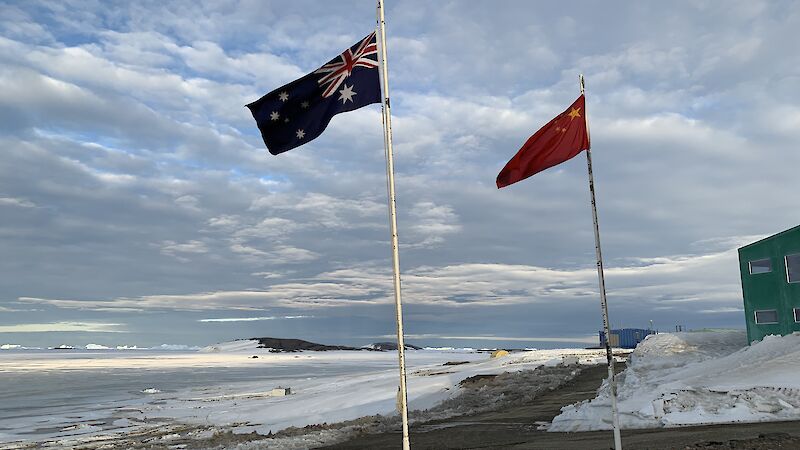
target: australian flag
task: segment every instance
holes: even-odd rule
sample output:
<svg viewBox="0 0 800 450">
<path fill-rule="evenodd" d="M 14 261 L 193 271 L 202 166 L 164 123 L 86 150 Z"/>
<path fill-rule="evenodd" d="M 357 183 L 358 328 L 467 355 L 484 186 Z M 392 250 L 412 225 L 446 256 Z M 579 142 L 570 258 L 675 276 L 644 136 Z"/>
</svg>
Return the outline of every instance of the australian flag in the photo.
<svg viewBox="0 0 800 450">
<path fill-rule="evenodd" d="M 247 105 L 256 121 L 265 143 L 270 153 L 276 155 L 287 151 L 313 140 L 323 132 L 334 115 L 360 108 L 369 104 L 381 102 L 376 36 L 374 32 L 329 62 L 313 72 L 299 79 L 272 91 L 253 103 Z"/>
</svg>

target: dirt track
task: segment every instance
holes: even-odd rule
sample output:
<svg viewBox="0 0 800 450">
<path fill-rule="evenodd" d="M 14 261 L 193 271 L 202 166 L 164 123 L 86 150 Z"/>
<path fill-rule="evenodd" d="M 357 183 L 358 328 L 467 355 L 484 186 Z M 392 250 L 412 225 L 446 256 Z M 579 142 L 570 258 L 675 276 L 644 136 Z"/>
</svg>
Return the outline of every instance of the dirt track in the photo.
<svg viewBox="0 0 800 450">
<path fill-rule="evenodd" d="M 586 369 L 581 374 L 561 388 L 538 396 L 532 403 L 495 411 L 431 422 L 411 428 L 412 449 L 476 449 L 507 448 L 530 449 L 613 449 L 612 432 L 550 433 L 538 429 L 537 423 L 550 422 L 563 406 L 593 397 L 606 372 L 605 365 Z M 731 448 L 754 449 L 800 449 L 800 422 L 775 422 L 771 423 L 721 425 L 663 429 L 639 430 L 622 430 L 623 447 L 633 449 L 727 449 Z M 380 449 L 401 448 L 401 440 L 399 431 L 387 433 L 364 435 L 343 443 L 325 448 L 334 449 Z"/>
</svg>

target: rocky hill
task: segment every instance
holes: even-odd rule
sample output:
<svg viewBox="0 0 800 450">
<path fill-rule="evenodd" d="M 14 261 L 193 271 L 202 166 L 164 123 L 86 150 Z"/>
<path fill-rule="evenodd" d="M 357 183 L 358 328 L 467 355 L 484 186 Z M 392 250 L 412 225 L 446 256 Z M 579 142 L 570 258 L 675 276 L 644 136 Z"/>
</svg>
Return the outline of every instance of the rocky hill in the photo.
<svg viewBox="0 0 800 450">
<path fill-rule="evenodd" d="M 258 348 L 265 348 L 274 353 L 306 351 L 356 350 L 385 351 L 392 351 L 397 350 L 397 345 L 393 342 L 384 342 L 374 343 L 360 348 L 345 346 L 319 344 L 299 339 L 274 338 L 270 337 L 258 337 L 250 339 L 258 342 Z M 406 343 L 405 348 L 410 349 L 418 350 L 421 348 Z"/>
<path fill-rule="evenodd" d="M 395 342 L 379 342 L 362 347 L 365 349 L 381 351 L 396 351 L 398 347 Z M 422 348 L 409 344 L 405 344 L 404 346 L 406 350 L 419 350 Z"/>
<path fill-rule="evenodd" d="M 258 348 L 266 348 L 275 353 L 284 352 L 294 352 L 307 350 L 316 351 L 345 350 L 359 350 L 358 348 L 343 346 L 333 346 L 315 343 L 298 339 L 290 339 L 266 337 L 251 338 L 259 343 Z"/>
</svg>

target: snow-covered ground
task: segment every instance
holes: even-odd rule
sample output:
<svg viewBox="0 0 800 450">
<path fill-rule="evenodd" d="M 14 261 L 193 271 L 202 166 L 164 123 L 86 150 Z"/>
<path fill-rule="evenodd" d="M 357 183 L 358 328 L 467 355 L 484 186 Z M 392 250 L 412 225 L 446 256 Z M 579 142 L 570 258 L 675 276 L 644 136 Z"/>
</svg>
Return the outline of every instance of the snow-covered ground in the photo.
<svg viewBox="0 0 800 450">
<path fill-rule="evenodd" d="M 618 377 L 618 393 L 621 428 L 646 428 L 683 426 L 701 424 L 787 420 L 800 420 L 800 332 L 787 336 L 768 336 L 762 341 L 747 347 L 746 332 L 735 330 L 705 331 L 651 335 L 638 346 L 631 356 L 628 366 Z M 549 431 L 585 431 L 611 428 L 610 398 L 608 385 L 604 383 L 595 399 L 563 408 L 550 427 Z"/>
<path fill-rule="evenodd" d="M 89 442 L 105 435 L 124 435 L 174 424 L 187 424 L 203 430 L 269 433 L 289 427 L 349 420 L 369 415 L 394 413 L 398 380 L 396 352 L 350 351 L 275 353 L 256 348 L 256 341 L 237 341 L 205 348 L 200 351 L 120 351 L 107 349 L 58 351 L 11 351 L 0 353 L 0 444 L 14 442 L 47 442 L 51 445 L 68 447 Z M 474 375 L 519 371 L 544 365 L 553 366 L 567 359 L 589 365 L 604 362 L 604 351 L 576 349 L 537 350 L 515 353 L 496 359 L 470 349 L 407 350 L 410 409 L 425 409 L 458 395 L 460 381 Z M 293 392 L 288 396 L 273 396 L 271 390 L 277 387 L 289 387 Z M 458 365 L 443 365 L 447 362 L 466 362 Z"/>
</svg>

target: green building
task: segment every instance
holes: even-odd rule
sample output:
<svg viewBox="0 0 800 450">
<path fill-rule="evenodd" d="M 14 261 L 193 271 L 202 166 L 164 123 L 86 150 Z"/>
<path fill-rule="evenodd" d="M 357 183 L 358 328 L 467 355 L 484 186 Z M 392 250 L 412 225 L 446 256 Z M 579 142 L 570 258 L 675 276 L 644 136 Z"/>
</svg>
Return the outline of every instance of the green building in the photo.
<svg viewBox="0 0 800 450">
<path fill-rule="evenodd" d="M 738 249 L 743 296 L 748 338 L 749 343 L 771 334 L 784 335 L 800 330 L 800 225 L 782 232 L 742 247 Z"/>
</svg>

